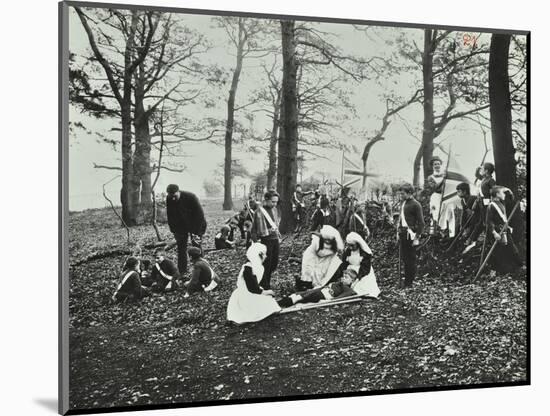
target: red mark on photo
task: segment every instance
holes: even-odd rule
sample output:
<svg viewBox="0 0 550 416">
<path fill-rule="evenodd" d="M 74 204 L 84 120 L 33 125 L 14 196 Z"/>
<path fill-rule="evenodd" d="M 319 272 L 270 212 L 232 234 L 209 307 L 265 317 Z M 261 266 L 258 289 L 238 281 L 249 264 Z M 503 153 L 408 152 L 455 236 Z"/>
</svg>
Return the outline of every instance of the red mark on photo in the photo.
<svg viewBox="0 0 550 416">
<path fill-rule="evenodd" d="M 463 36 L 463 46 L 470 46 L 474 49 L 477 45 L 477 40 L 479 36 L 476 37 L 474 34 L 468 33 L 464 33 Z"/>
</svg>

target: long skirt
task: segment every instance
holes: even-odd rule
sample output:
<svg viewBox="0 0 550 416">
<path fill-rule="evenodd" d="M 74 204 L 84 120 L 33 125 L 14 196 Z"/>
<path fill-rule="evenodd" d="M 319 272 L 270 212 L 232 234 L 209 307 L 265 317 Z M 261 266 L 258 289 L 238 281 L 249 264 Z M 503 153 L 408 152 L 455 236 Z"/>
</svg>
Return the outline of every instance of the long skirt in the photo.
<svg viewBox="0 0 550 416">
<path fill-rule="evenodd" d="M 352 289 L 359 295 L 367 296 L 376 297 L 380 294 L 380 290 L 377 284 L 376 277 L 373 269 L 371 266 L 371 270 L 369 274 L 363 277 L 352 285 Z"/>
<path fill-rule="evenodd" d="M 250 292 L 245 288 L 237 288 L 230 297 L 227 309 L 227 320 L 234 322 L 238 324 L 249 322 L 257 322 L 281 310 L 280 306 L 276 302 L 273 297 L 267 295 L 255 294 Z"/>
</svg>

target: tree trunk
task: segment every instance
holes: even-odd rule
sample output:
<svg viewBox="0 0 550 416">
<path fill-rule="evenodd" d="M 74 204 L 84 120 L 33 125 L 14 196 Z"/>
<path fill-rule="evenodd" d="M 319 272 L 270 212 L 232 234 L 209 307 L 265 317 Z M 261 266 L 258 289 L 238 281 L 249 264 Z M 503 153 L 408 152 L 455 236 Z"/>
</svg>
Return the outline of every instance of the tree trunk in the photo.
<svg viewBox="0 0 550 416">
<path fill-rule="evenodd" d="M 296 185 L 297 169 L 298 118 L 297 101 L 297 65 L 295 55 L 295 21 L 281 21 L 283 66 L 282 93 L 282 122 L 279 139 L 278 151 L 277 188 L 281 198 L 281 221 L 280 228 L 282 233 L 292 230 L 293 222 L 291 203 L 292 194 Z"/>
<path fill-rule="evenodd" d="M 413 169 L 413 185 L 414 187 L 418 187 L 420 186 L 421 164 L 423 153 L 423 146 L 421 145 L 418 149 L 417 153 L 414 160 Z"/>
<path fill-rule="evenodd" d="M 135 81 L 135 104 L 134 123 L 135 139 L 134 162 L 134 184 L 136 192 L 135 198 L 137 198 L 138 208 L 137 216 L 140 210 L 149 211 L 151 207 L 151 143 L 149 119 L 150 115 L 144 108 L 144 89 L 143 66 L 141 65 L 136 73 Z"/>
<path fill-rule="evenodd" d="M 362 157 L 363 165 L 363 171 L 362 186 L 361 190 L 362 194 L 366 197 L 367 193 L 367 170 L 368 160 L 372 147 L 378 142 L 384 140 L 384 136 L 376 136 L 369 140 L 365 146 Z"/>
<path fill-rule="evenodd" d="M 122 182 L 121 195 L 122 217 L 123 221 L 129 226 L 133 226 L 137 224 L 137 207 L 135 203 L 133 159 L 131 123 L 131 110 L 129 102 L 121 106 L 122 144 Z"/>
<path fill-rule="evenodd" d="M 280 122 L 280 106 L 281 94 L 282 93 L 278 92 L 276 101 L 274 105 L 274 110 L 272 130 L 271 132 L 269 150 L 268 157 L 269 161 L 267 175 L 267 189 L 271 189 L 274 188 L 277 171 L 277 141 Z"/>
<path fill-rule="evenodd" d="M 224 178 L 224 195 L 223 210 L 233 210 L 232 193 L 232 140 L 234 125 L 235 99 L 240 75 L 242 69 L 244 45 L 245 44 L 243 26 L 244 25 L 243 20 L 239 17 L 239 35 L 237 49 L 236 66 L 234 70 L 227 105 L 227 116 L 225 138 Z"/>
<path fill-rule="evenodd" d="M 489 66 L 489 86 L 490 108 L 491 127 L 496 179 L 498 184 L 510 188 L 515 195 L 517 191 L 517 182 L 515 150 L 512 133 L 512 122 L 508 67 L 508 62 L 510 39 L 510 35 L 500 34 L 493 34 L 491 40 Z"/>
<path fill-rule="evenodd" d="M 503 34 L 493 34 L 491 38 L 489 65 L 489 91 L 491 127 L 496 181 L 499 185 L 507 187 L 513 192 L 516 198 L 518 195 L 518 190 L 516 166 L 515 151 L 512 132 L 512 122 L 509 74 L 508 70 L 509 50 L 511 35 Z M 522 217 L 518 211 L 511 219 L 510 223 L 514 231 L 515 240 L 522 252 L 525 248 L 525 229 Z"/>
<path fill-rule="evenodd" d="M 424 50 L 422 60 L 423 82 L 423 112 L 424 116 L 423 125 L 422 148 L 422 153 L 424 180 L 432 173 L 430 161 L 433 156 L 434 144 L 434 95 L 433 72 L 434 36 L 432 29 L 426 29 L 424 32 Z"/>
</svg>

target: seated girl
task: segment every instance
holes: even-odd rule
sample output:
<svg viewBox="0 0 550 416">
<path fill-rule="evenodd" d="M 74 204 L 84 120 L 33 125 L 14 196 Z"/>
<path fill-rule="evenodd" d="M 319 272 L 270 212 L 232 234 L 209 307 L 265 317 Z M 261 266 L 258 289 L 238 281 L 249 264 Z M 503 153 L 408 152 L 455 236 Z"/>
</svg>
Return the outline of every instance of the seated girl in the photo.
<svg viewBox="0 0 550 416">
<path fill-rule="evenodd" d="M 188 250 L 190 261 L 192 265 L 191 276 L 190 280 L 183 285 L 187 288 L 187 296 L 191 294 L 202 292 L 208 292 L 216 288 L 219 283 L 218 277 L 211 267 L 208 262 L 201 257 L 201 250 L 196 247 L 190 247 Z"/>
<path fill-rule="evenodd" d="M 263 290 L 259 285 L 264 273 L 264 269 L 263 262 L 265 261 L 267 249 L 266 246 L 260 243 L 252 243 L 248 249 L 246 255 L 248 262 L 243 265 L 237 279 L 237 286 L 230 298 L 227 307 L 227 319 L 238 324 L 249 322 L 257 322 L 279 311 L 280 307 L 273 298 L 273 291 L 269 290 Z"/>
<path fill-rule="evenodd" d="M 277 303 L 283 308 L 292 306 L 297 303 L 315 303 L 324 300 L 329 300 L 343 298 L 358 294 L 351 287 L 357 279 L 357 272 L 353 269 L 348 269 L 343 272 L 343 275 L 341 281 L 332 283 L 324 287 L 296 293 L 282 299 Z"/>
<path fill-rule="evenodd" d="M 372 251 L 363 238 L 358 234 L 354 232 L 350 232 L 346 237 L 346 246 L 342 258 L 342 263 L 340 267 L 340 271 L 349 270 L 355 270 L 357 273 L 357 280 L 352 284 L 352 288 L 357 294 L 377 297 L 380 293 L 372 265 Z"/>
<path fill-rule="evenodd" d="M 226 224 L 221 227 L 219 234 L 218 232 L 215 237 L 215 247 L 217 250 L 222 249 L 229 249 L 234 248 L 235 244 L 234 239 L 234 233 L 233 228 Z"/>
<path fill-rule="evenodd" d="M 296 287 L 297 291 L 325 286 L 327 284 L 340 278 L 341 274 L 341 261 L 337 254 L 342 252 L 344 245 L 339 232 L 333 226 L 325 225 L 321 228 L 320 233 L 313 233 L 311 245 L 305 251 L 302 257 L 302 266 L 300 278 L 296 280 Z"/>
<path fill-rule="evenodd" d="M 111 299 L 116 302 L 132 301 L 136 301 L 150 295 L 149 289 L 141 285 L 139 261 L 136 257 L 129 257 L 126 261 L 121 274 L 119 283 Z"/>
</svg>

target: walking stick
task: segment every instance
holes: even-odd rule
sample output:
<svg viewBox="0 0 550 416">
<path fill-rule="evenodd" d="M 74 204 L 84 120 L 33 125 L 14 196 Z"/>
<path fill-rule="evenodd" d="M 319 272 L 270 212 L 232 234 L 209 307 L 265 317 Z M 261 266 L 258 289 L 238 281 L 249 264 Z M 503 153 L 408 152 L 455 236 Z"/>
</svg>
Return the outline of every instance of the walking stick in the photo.
<svg viewBox="0 0 550 416">
<path fill-rule="evenodd" d="M 483 261 L 477 273 L 473 279 L 472 278 L 472 283 L 475 282 L 481 273 L 483 269 L 486 265 L 490 257 L 495 249 L 497 244 L 498 244 L 498 240 L 495 239 L 495 241 L 493 244 L 486 257 Z M 509 217 L 508 218 L 499 234 L 501 238 L 502 236 L 507 230 L 509 226 L 509 223 L 515 212 L 520 203 L 520 201 L 518 201 L 515 205 Z M 486 237 L 487 239 L 487 234 Z"/>
</svg>

